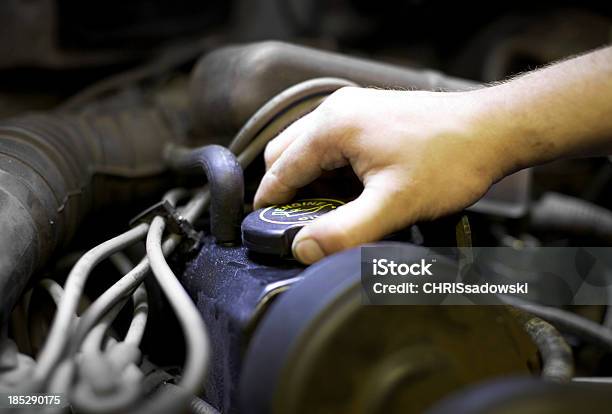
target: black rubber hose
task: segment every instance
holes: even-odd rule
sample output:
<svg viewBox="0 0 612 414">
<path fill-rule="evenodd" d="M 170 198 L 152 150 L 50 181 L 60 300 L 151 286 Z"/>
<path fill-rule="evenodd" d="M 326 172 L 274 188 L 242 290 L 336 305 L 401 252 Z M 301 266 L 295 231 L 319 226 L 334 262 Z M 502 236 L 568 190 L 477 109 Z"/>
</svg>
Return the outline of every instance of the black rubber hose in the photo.
<svg viewBox="0 0 612 414">
<path fill-rule="evenodd" d="M 243 171 L 235 155 L 228 148 L 218 145 L 209 145 L 194 149 L 189 149 L 171 146 L 167 150 L 165 156 L 166 161 L 171 168 L 179 171 L 192 170 L 198 168 L 203 170 L 207 178 L 210 188 L 211 201 L 210 206 L 210 222 L 211 232 L 218 243 L 233 243 L 240 240 L 240 226 L 243 216 L 244 194 L 244 182 Z"/>
<path fill-rule="evenodd" d="M 549 322 L 557 327 L 563 332 L 571 333 L 590 343 L 612 350 L 612 330 L 593 321 L 571 312 L 561 309 L 542 305 L 530 302 L 508 295 L 502 297 L 503 302 L 529 313 L 537 316 Z"/>
<path fill-rule="evenodd" d="M 541 356 L 543 366 L 542 367 L 541 378 L 555 382 L 570 382 L 574 374 L 574 363 L 571 349 L 563 337 L 556 328 L 547 322 L 533 315 L 531 315 L 517 308 L 510 308 L 512 312 L 522 324 L 524 329 L 535 343 Z"/>
<path fill-rule="evenodd" d="M 159 193 L 169 182 L 164 174 L 163 151 L 166 145 L 178 138 L 174 127 L 169 124 L 166 111 L 143 101 L 141 105 L 125 108 L 68 115 L 58 114 L 34 114 L 3 121 L 0 126 L 0 323 L 5 326 L 10 312 L 33 272 L 42 267 L 54 252 L 68 243 L 85 215 L 94 207 L 115 206 Z"/>
<path fill-rule="evenodd" d="M 346 79 L 366 87 L 371 86 L 390 88 L 434 90 L 466 90 L 478 87 L 477 83 L 444 75 L 435 71 L 414 69 L 385 64 L 335 53 L 274 41 L 267 41 L 240 46 L 230 46 L 216 50 L 201 58 L 192 72 L 190 93 L 193 127 L 199 136 L 212 137 L 226 136 L 235 133 L 257 109 L 274 96 L 290 86 L 309 79 L 324 77 L 334 77 Z M 214 114 L 214 116 L 202 116 L 202 114 Z"/>
<path fill-rule="evenodd" d="M 549 192 L 543 195 L 540 199 L 531 209 L 530 221 L 533 228 L 537 230 L 551 231 L 578 236 L 588 236 L 595 237 L 608 243 L 612 243 L 612 211 L 586 201 L 558 193 Z"/>
</svg>

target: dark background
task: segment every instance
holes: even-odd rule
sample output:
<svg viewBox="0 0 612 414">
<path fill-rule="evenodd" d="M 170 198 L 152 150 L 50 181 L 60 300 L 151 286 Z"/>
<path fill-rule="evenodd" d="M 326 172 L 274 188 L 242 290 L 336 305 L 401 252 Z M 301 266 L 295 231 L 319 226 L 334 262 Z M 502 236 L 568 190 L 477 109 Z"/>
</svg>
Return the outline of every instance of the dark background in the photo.
<svg viewBox="0 0 612 414">
<path fill-rule="evenodd" d="M 489 81 L 610 42 L 612 6 L 609 2 L 585 1 L 532 1 L 464 2 L 433 0 L 391 1 L 347 0 L 213 0 L 209 1 L 115 0 L 4 0 L 0 4 L 0 115 L 15 113 L 22 109 L 49 107 L 97 79 L 155 58 L 169 50 L 186 47 L 204 37 L 214 37 L 221 42 L 238 42 L 268 39 L 283 39 L 404 64 L 437 68 L 454 75 Z"/>
</svg>

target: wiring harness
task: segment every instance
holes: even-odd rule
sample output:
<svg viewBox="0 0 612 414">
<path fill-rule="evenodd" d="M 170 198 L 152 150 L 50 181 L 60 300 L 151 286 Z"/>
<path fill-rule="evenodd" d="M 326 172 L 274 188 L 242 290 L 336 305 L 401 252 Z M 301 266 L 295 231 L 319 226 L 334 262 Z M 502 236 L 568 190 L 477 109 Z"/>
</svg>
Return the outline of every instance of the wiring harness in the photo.
<svg viewBox="0 0 612 414">
<path fill-rule="evenodd" d="M 49 333 L 36 359 L 19 352 L 11 341 L 0 342 L 0 390 L 15 392 L 44 392 L 66 394 L 75 412 L 98 413 L 126 412 L 147 413 L 164 413 L 179 412 L 187 408 L 196 413 L 217 413 L 216 409 L 197 397 L 201 391 L 210 361 L 210 345 L 206 327 L 194 303 L 179 282 L 166 260 L 186 238 L 186 234 L 176 230 L 168 216 L 154 213 L 148 220 L 139 222 L 125 232 L 89 250 L 73 266 L 63 286 L 50 279 L 42 279 L 37 285 L 51 297 L 57 308 Z M 267 143 L 292 122 L 316 108 L 330 94 L 342 87 L 356 85 L 350 81 L 334 78 L 317 78 L 300 83 L 281 92 L 258 110 L 235 136 L 229 147 L 243 169 L 250 165 L 263 151 Z M 522 310 L 519 319 L 538 347 L 543 360 L 543 378 L 563 383 L 572 379 L 573 365 L 571 350 L 554 325 L 562 331 L 578 335 L 607 348 L 612 347 L 612 330 L 565 311 L 507 299 L 507 303 Z M 176 315 L 185 337 L 186 356 L 181 378 L 175 385 L 168 381 L 169 376 L 161 376 L 152 387 L 146 382 L 146 372 L 151 371 L 151 365 L 142 355 L 140 349 L 148 317 L 148 294 L 143 281 L 150 273 L 154 276 Z M 179 220 L 191 226 L 211 205 L 211 193 L 208 185 L 195 191 L 172 189 L 165 194 L 162 201 L 174 209 Z M 84 289 L 90 275 L 96 266 L 108 258 L 123 276 L 80 312 Z M 164 150 L 167 167 L 180 169 L 182 164 L 191 164 L 193 151 L 204 151 L 171 145 Z M 120 311 L 131 301 L 132 315 L 126 335 L 119 339 L 112 332 L 112 326 Z M 123 252 L 128 246 L 145 241 L 146 255 L 135 265 Z M 596 379 L 573 378 L 573 381 L 608 382 L 606 378 Z M 31 296 L 30 291 L 23 298 L 27 302 Z"/>
<path fill-rule="evenodd" d="M 116 412 L 159 413 L 179 412 L 187 407 L 194 413 L 216 413 L 215 408 L 198 398 L 210 359 L 210 347 L 206 327 L 192 300 L 180 284 L 166 260 L 185 238 L 183 234 L 169 232 L 168 218 L 163 215 L 155 215 L 147 222 L 139 222 L 129 230 L 93 248 L 80 257 L 70 272 L 63 287 L 52 279 L 42 279 L 38 286 L 50 295 L 57 307 L 48 335 L 36 360 L 18 352 L 10 340 L 0 345 L 3 358 L 0 374 L 0 390 L 15 392 L 38 392 L 63 393 L 77 412 L 105 413 Z M 319 78 L 300 83 L 282 92 L 257 111 L 238 133 L 229 146 L 243 169 L 264 151 L 267 143 L 294 120 L 313 110 L 327 95 L 344 86 L 355 86 L 352 82 L 334 78 Z M 150 273 L 154 276 L 173 309 L 184 333 L 186 348 L 186 356 L 180 381 L 175 385 L 162 381 L 151 396 L 146 394 L 144 364 L 140 349 L 148 315 L 148 297 L 143 281 Z M 180 219 L 192 224 L 210 206 L 210 189 L 206 186 L 194 192 L 179 188 L 168 191 L 162 199 L 175 209 Z M 124 275 L 77 315 L 87 280 L 96 266 L 108 258 Z M 113 337 L 110 329 L 120 311 L 131 300 L 133 309 L 131 322 L 124 338 Z M 146 246 L 146 256 L 134 266 L 122 251 L 128 247 L 143 240 Z M 170 167 L 190 149 L 170 145 L 164 153 Z"/>
</svg>

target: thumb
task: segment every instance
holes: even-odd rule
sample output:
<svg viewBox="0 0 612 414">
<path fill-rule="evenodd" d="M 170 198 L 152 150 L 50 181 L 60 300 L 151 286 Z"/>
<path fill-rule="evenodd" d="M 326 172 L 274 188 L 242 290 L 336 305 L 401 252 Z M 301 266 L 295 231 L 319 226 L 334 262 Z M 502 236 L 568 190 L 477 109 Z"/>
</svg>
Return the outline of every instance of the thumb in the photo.
<svg viewBox="0 0 612 414">
<path fill-rule="evenodd" d="M 377 240 L 411 222 L 412 215 L 408 206 L 403 206 L 396 197 L 391 196 L 381 188 L 374 189 L 366 187 L 360 196 L 355 200 L 342 206 L 337 209 L 318 218 L 298 232 L 293 242 L 292 248 L 294 257 L 305 264 L 311 264 L 330 254 L 365 243 Z"/>
</svg>

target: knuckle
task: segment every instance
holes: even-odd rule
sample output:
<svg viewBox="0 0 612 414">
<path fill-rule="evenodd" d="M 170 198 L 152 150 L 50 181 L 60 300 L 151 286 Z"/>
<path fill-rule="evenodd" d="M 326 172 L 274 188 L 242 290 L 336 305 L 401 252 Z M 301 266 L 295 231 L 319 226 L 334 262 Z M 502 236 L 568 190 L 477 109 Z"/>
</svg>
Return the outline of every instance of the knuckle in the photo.
<svg viewBox="0 0 612 414">
<path fill-rule="evenodd" d="M 331 101 L 336 100 L 341 102 L 345 102 L 349 101 L 354 98 L 357 93 L 358 93 L 360 88 L 347 86 L 340 88 L 330 95 Z"/>
<path fill-rule="evenodd" d="M 310 153 L 318 157 L 323 154 L 326 150 L 327 143 L 326 140 L 319 135 L 312 135 L 306 140 L 305 144 L 305 149 Z"/>
<path fill-rule="evenodd" d="M 276 145 L 275 140 L 271 140 L 267 145 L 264 150 L 264 161 L 267 168 L 269 168 L 272 164 L 276 156 Z"/>
<path fill-rule="evenodd" d="M 344 87 L 331 94 L 317 109 L 319 125 L 324 125 L 324 130 L 326 135 L 333 135 L 342 136 L 353 131 L 363 128 L 362 109 L 360 102 L 363 98 L 361 95 L 360 88 L 352 87 Z"/>
<path fill-rule="evenodd" d="M 338 111 L 346 105 L 350 103 L 351 99 L 354 99 L 355 92 L 359 89 L 358 88 L 352 87 L 342 87 L 329 95 L 322 103 L 319 108 L 326 112 L 331 112 Z"/>
<path fill-rule="evenodd" d="M 268 182 L 269 187 L 276 191 L 283 192 L 287 192 L 291 190 L 291 186 L 286 183 L 280 168 L 272 167 L 266 174 L 266 179 Z"/>
</svg>

